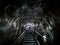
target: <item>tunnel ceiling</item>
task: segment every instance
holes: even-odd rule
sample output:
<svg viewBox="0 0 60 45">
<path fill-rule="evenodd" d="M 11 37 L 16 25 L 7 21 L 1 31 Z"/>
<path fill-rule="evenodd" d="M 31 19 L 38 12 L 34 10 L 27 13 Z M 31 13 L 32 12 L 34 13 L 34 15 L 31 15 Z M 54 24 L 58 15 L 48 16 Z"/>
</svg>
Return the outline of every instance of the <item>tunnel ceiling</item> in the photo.
<svg viewBox="0 0 60 45">
<path fill-rule="evenodd" d="M 59 3 L 60 5 L 59 0 L 0 0 L 0 18 L 2 15 L 2 18 L 4 14 L 4 10 L 7 5 L 10 5 L 19 7 L 24 4 L 27 3 L 28 6 L 31 6 L 39 4 L 40 2 L 47 5 L 47 8 L 45 10 L 53 12 L 56 16 L 59 16 L 60 12 L 59 14 L 60 10 L 60 6 Z"/>
</svg>

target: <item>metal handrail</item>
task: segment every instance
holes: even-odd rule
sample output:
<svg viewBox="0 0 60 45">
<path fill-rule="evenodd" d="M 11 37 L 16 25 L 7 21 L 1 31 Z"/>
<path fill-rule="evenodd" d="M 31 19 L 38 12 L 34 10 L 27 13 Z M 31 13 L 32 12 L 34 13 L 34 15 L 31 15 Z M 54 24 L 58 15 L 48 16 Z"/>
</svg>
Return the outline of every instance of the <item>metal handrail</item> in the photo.
<svg viewBox="0 0 60 45">
<path fill-rule="evenodd" d="M 23 38 L 25 34 L 25 30 L 15 41 L 10 45 L 13 45 L 17 43 L 15 42 L 19 42 L 20 43 Z"/>
<path fill-rule="evenodd" d="M 44 17 L 43 19 L 48 25 L 50 25 Z"/>
<path fill-rule="evenodd" d="M 40 44 L 37 38 L 35 37 L 37 44 L 40 45 Z"/>
<path fill-rule="evenodd" d="M 34 30 L 35 33 L 42 37 L 42 36 L 39 32 Z"/>
</svg>

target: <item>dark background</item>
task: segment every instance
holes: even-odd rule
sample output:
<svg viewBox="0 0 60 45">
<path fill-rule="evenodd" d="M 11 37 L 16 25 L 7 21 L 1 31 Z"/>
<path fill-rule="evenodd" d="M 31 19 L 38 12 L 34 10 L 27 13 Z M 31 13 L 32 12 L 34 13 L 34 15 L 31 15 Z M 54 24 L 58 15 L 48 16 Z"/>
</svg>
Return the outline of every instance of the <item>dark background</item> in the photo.
<svg viewBox="0 0 60 45">
<path fill-rule="evenodd" d="M 38 4 L 38 1 L 42 1 L 40 2 L 47 4 L 47 10 L 48 10 L 52 11 L 55 15 L 59 16 L 60 12 L 59 14 L 60 10 L 60 5 L 58 4 L 60 4 L 59 0 L 0 0 L 0 16 L 4 14 L 4 10 L 7 5 L 10 5 L 15 6 L 13 5 L 18 6 L 20 6 L 26 3 L 31 6 Z M 57 14 L 56 15 L 56 13 L 57 13 Z"/>
<path fill-rule="evenodd" d="M 3 17 L 4 15 L 4 10 L 6 6 L 10 5 L 19 7 L 24 4 L 27 3 L 27 5 L 31 6 L 39 4 L 36 2 L 40 0 L 25 0 L 27 1 L 23 0 L 0 0 L 0 17 Z M 60 18 L 60 4 L 59 0 L 42 0 L 41 2 L 45 4 L 47 4 L 47 8 L 45 8 L 45 11 L 48 11 L 46 12 L 51 11 L 55 16 Z M 55 44 L 58 44 L 56 45 L 60 44 L 60 20 L 59 18 L 59 23 L 56 23 L 56 27 L 55 32 L 56 33 L 55 36 L 56 40 L 55 38 Z M 56 21 L 57 21 L 57 20 L 56 19 Z"/>
</svg>

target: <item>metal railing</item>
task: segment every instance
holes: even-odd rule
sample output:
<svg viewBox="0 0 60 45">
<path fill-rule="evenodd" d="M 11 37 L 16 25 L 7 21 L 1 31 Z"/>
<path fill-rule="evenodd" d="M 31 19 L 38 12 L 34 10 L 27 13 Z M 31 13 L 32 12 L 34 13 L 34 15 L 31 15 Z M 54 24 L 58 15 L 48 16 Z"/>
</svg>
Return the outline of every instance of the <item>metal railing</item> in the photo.
<svg viewBox="0 0 60 45">
<path fill-rule="evenodd" d="M 24 39 L 25 31 L 20 35 L 19 36 L 11 45 L 14 45 L 18 43 L 18 44 L 22 41 L 23 37 Z"/>
</svg>

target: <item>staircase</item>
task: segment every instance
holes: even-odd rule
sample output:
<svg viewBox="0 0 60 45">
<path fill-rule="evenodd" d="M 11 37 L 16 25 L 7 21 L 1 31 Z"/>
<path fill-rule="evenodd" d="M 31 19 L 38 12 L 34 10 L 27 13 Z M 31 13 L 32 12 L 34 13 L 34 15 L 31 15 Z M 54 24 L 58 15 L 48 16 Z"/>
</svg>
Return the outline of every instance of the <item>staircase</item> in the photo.
<svg viewBox="0 0 60 45">
<path fill-rule="evenodd" d="M 22 45 L 37 45 L 37 44 L 32 34 L 28 33 L 27 32 L 24 38 L 24 44 Z"/>
</svg>

